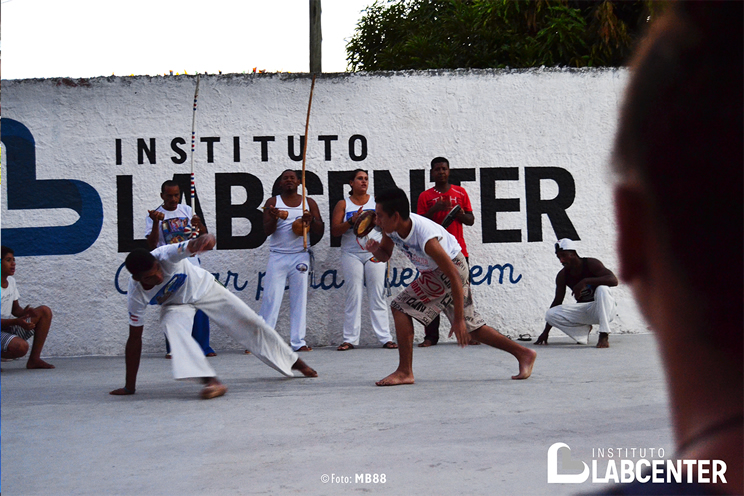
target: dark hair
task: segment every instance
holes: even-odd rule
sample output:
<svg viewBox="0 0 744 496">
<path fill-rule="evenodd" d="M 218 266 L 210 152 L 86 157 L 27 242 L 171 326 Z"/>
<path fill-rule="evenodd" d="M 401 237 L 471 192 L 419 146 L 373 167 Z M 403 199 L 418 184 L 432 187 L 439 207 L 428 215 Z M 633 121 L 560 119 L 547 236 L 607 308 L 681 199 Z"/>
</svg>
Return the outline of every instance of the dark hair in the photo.
<svg viewBox="0 0 744 496">
<path fill-rule="evenodd" d="M 290 172 L 294 173 L 297 179 L 300 180 L 301 178 L 301 170 L 285 169 L 279 175 L 275 180 L 272 187 L 271 197 L 278 196 L 282 193 L 279 188 L 279 183 L 282 177 L 286 172 Z"/>
<path fill-rule="evenodd" d="M 435 157 L 431 162 L 431 168 L 433 168 L 436 164 L 443 163 L 447 164 L 448 168 L 450 167 L 449 160 L 444 157 Z"/>
<path fill-rule="evenodd" d="M 1 246 L 0 249 L 1 253 L 0 258 L 4 258 L 8 253 L 13 254 L 14 254 L 14 250 L 10 248 L 5 246 Z"/>
<path fill-rule="evenodd" d="M 743 43 L 742 38 L 743 10 L 741 2 L 678 2 L 673 5 L 669 13 L 655 23 L 633 62 L 632 78 L 629 83 L 616 138 L 614 153 L 615 163 L 619 171 L 637 177 L 650 194 L 652 211 L 662 229 L 659 235 L 671 255 L 670 259 L 690 290 L 701 300 L 704 315 L 710 319 L 711 338 L 720 337 L 728 348 L 737 348 L 732 335 L 720 332 L 720 325 L 738 327 L 738 348 L 741 352 L 742 254 L 742 202 L 744 131 L 742 111 L 744 79 L 742 75 Z M 701 254 L 709 254 L 703 261 Z"/>
<path fill-rule="evenodd" d="M 397 212 L 403 220 L 408 220 L 410 217 L 410 205 L 405 192 L 399 188 L 392 188 L 384 191 L 376 195 L 375 198 L 376 203 L 381 205 L 382 210 L 388 215 L 392 216 Z"/>
<path fill-rule="evenodd" d="M 353 171 L 349 175 L 347 183 L 351 183 L 355 180 L 356 176 L 359 172 L 363 172 L 368 175 L 368 171 L 360 168 L 358 168 Z M 349 195 L 353 194 L 353 190 L 354 189 L 350 190 Z"/>
<path fill-rule="evenodd" d="M 180 187 L 179 183 L 174 180 L 167 180 L 162 183 L 161 188 L 161 193 L 164 193 L 166 188 L 174 187 L 179 187 L 179 191 L 180 191 Z"/>
<path fill-rule="evenodd" d="M 135 279 L 138 279 L 142 273 L 149 271 L 153 266 L 156 261 L 155 257 L 148 251 L 139 247 L 127 255 L 125 262 L 125 266 Z"/>
</svg>

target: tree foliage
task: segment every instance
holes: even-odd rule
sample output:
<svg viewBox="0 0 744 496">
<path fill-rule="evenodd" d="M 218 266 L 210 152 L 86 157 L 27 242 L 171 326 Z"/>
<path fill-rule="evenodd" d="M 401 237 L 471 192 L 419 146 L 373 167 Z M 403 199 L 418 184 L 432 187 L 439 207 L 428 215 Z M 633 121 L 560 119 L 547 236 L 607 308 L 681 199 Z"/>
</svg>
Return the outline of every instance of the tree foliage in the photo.
<svg viewBox="0 0 744 496">
<path fill-rule="evenodd" d="M 517 68 L 547 66 L 556 67 L 619 66 L 626 62 L 640 36 L 645 32 L 648 21 L 657 15 L 664 5 L 648 1 L 498 0 L 376 0 L 364 13 L 347 48 L 347 60 L 352 71 L 457 68 Z"/>
</svg>

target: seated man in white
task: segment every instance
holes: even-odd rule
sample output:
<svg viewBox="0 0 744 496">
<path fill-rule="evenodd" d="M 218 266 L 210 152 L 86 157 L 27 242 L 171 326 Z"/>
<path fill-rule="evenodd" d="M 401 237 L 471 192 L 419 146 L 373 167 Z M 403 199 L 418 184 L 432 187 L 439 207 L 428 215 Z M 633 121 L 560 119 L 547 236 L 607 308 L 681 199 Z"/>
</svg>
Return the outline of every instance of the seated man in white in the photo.
<svg viewBox="0 0 744 496">
<path fill-rule="evenodd" d="M 610 293 L 609 287 L 618 285 L 618 278 L 598 260 L 594 258 L 580 258 L 576 252 L 577 245 L 573 240 L 563 238 L 555 244 L 556 255 L 564 268 L 556 275 L 556 290 L 555 297 L 546 315 L 546 327 L 535 343 L 548 345 L 548 336 L 551 328 L 555 326 L 580 344 L 587 344 L 592 325 L 599 324 L 599 333 L 598 348 L 609 348 L 610 322 L 615 318 L 616 304 Z M 563 304 L 566 288 L 570 288 L 577 303 Z"/>
</svg>

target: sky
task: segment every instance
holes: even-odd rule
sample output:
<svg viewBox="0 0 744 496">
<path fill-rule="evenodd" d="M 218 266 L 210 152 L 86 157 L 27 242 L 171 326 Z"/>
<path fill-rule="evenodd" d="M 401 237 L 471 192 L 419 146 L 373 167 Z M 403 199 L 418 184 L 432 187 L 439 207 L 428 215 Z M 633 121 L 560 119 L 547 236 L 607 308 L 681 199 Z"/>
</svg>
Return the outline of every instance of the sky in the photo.
<svg viewBox="0 0 744 496">
<path fill-rule="evenodd" d="M 235 73 L 250 72 L 255 68 L 269 72 L 309 72 L 309 0 L 2 0 L 2 79 L 142 75 L 157 75 L 183 73 Z M 322 0 L 322 72 L 343 72 L 347 69 L 345 47 L 364 9 L 375 0 Z"/>
</svg>

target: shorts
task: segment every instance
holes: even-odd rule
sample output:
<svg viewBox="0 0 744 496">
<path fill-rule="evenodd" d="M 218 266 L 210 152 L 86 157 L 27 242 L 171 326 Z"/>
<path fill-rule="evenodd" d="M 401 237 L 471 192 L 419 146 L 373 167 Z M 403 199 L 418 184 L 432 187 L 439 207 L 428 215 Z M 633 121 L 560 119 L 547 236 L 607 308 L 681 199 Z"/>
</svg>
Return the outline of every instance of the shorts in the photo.
<svg viewBox="0 0 744 496">
<path fill-rule="evenodd" d="M 2 347 L 2 351 L 7 351 L 10 341 L 16 336 L 28 341 L 34 334 L 34 330 L 27 330 L 22 327 L 17 325 L 14 325 L 7 328 L 1 332 L 0 343 Z"/>
<path fill-rule="evenodd" d="M 399 311 L 419 321 L 425 326 L 429 325 L 442 311 L 452 323 L 454 316 L 454 306 L 450 281 L 440 268 L 433 271 L 420 273 L 419 277 L 414 281 L 391 302 L 391 309 Z M 463 290 L 463 300 L 465 322 L 467 331 L 472 332 L 485 325 L 485 321 L 475 309 L 470 286 L 469 270 L 467 262 L 461 252 L 452 260 L 458 272 Z"/>
</svg>

